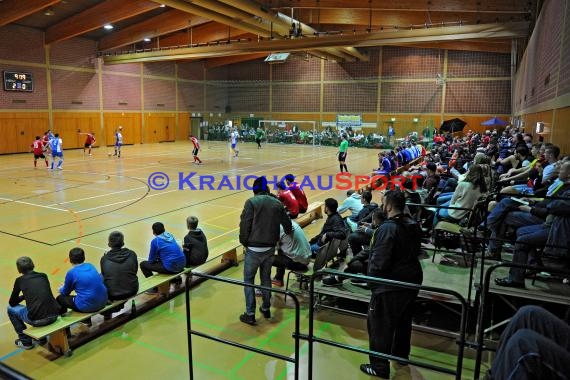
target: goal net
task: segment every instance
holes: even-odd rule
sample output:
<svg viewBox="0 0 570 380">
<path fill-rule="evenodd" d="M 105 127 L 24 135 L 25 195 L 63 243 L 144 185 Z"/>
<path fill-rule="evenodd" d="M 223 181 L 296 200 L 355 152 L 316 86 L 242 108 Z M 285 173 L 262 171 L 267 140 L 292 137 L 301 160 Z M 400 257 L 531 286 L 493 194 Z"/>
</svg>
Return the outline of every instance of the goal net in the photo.
<svg viewBox="0 0 570 380">
<path fill-rule="evenodd" d="M 258 120 L 258 126 L 264 130 L 266 141 L 270 143 L 294 143 L 318 145 L 320 140 L 316 121 L 290 120 Z"/>
</svg>

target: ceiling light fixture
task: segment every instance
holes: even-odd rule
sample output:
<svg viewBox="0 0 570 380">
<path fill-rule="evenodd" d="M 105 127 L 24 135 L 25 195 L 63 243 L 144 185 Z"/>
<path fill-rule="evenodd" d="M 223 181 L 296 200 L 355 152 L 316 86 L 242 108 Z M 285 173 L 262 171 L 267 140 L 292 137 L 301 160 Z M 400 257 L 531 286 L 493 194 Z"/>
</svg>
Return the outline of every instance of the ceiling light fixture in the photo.
<svg viewBox="0 0 570 380">
<path fill-rule="evenodd" d="M 166 6 L 165 4 L 161 4 L 160 7 L 163 8 Z"/>
<path fill-rule="evenodd" d="M 44 13 L 45 16 L 51 16 L 55 15 L 55 13 L 53 9 L 51 8 L 49 8 L 45 10 Z"/>
<path fill-rule="evenodd" d="M 110 24 L 106 24 L 102 27 L 106 30 L 111 30 L 115 27 L 114 26 Z"/>
<path fill-rule="evenodd" d="M 146 37 L 142 40 L 145 42 L 150 42 L 151 40 L 151 38 Z"/>
</svg>

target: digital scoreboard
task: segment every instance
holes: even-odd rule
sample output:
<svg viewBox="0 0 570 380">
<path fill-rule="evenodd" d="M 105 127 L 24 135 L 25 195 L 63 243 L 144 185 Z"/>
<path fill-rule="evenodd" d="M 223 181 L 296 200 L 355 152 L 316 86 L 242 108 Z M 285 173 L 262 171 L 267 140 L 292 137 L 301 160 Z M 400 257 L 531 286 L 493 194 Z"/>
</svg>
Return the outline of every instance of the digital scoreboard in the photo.
<svg viewBox="0 0 570 380">
<path fill-rule="evenodd" d="M 4 90 L 9 91 L 22 91 L 33 92 L 33 77 L 31 73 L 24 72 L 8 71 L 3 71 L 4 86 Z"/>
</svg>

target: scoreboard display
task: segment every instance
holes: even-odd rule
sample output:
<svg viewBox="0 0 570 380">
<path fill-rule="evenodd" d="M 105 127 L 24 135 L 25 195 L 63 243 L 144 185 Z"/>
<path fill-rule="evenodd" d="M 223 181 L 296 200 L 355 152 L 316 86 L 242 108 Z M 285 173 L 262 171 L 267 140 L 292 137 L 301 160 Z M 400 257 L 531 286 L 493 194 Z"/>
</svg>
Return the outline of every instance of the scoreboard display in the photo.
<svg viewBox="0 0 570 380">
<path fill-rule="evenodd" d="M 24 72 L 8 71 L 3 71 L 4 86 L 4 90 L 9 91 L 25 91 L 29 92 L 33 91 L 33 77 L 31 73 Z"/>
</svg>

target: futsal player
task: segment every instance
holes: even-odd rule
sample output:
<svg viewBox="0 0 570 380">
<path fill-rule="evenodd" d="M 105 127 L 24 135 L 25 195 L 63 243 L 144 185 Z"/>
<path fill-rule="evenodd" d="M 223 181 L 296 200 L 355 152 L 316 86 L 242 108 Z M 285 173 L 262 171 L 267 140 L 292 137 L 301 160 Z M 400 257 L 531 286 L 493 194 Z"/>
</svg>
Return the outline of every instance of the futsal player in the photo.
<svg viewBox="0 0 570 380">
<path fill-rule="evenodd" d="M 116 131 L 115 136 L 115 141 L 114 156 L 118 156 L 119 159 L 121 156 L 121 147 L 123 143 L 122 128 L 124 127 L 120 126 L 119 126 Z"/>
<path fill-rule="evenodd" d="M 85 134 L 86 135 L 86 139 L 84 145 L 84 155 L 87 148 L 89 149 L 88 152 L 89 156 L 92 156 L 92 146 L 96 143 L 95 134 L 93 133 L 80 133 L 81 135 Z"/>
<path fill-rule="evenodd" d="M 33 149 L 34 159 L 34 165 L 35 169 L 37 166 L 37 162 L 38 158 L 42 158 L 45 160 L 46 168 L 49 167 L 48 161 L 44 154 L 44 146 L 43 141 L 40 136 L 36 136 L 35 139 L 31 145 L 32 149 Z"/>
<path fill-rule="evenodd" d="M 234 128 L 230 136 L 231 140 L 231 148 L 234 153 L 234 156 L 232 157 L 238 157 L 239 151 L 238 147 L 237 149 L 237 144 L 239 137 L 239 133 L 236 128 Z"/>
<path fill-rule="evenodd" d="M 348 172 L 348 169 L 346 163 L 348 144 L 347 136 L 343 133 L 341 137 L 341 142 L 339 148 L 338 155 L 338 159 L 340 167 L 340 172 Z"/>
<path fill-rule="evenodd" d="M 194 147 L 192 153 L 194 161 L 194 164 L 202 165 L 202 162 L 198 156 L 198 154 L 201 150 L 201 148 L 199 142 L 199 141 L 195 136 L 191 135 L 190 134 L 190 139 L 193 144 Z"/>
<path fill-rule="evenodd" d="M 50 138 L 50 148 L 52 157 L 51 170 L 55 169 L 54 168 L 55 161 L 56 157 L 59 158 L 58 164 L 57 165 L 57 169 L 62 170 L 63 157 L 62 140 L 59 136 L 57 132 L 51 140 Z"/>
</svg>

